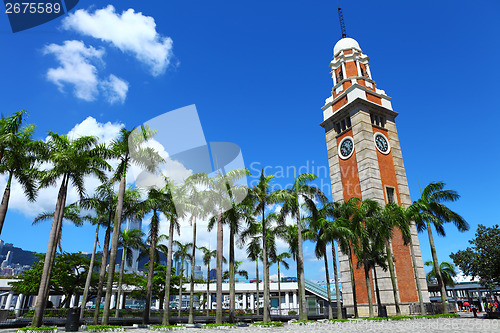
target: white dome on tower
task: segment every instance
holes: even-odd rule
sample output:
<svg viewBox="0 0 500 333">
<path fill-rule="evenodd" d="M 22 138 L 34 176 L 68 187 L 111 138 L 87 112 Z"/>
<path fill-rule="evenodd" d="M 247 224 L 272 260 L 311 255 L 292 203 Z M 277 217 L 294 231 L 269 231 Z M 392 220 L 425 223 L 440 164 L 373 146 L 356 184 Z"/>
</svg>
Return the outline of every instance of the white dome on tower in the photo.
<svg viewBox="0 0 500 333">
<path fill-rule="evenodd" d="M 357 49 L 357 50 L 361 51 L 361 49 L 357 41 L 351 38 L 348 37 L 340 39 L 335 45 L 334 48 L 334 56 L 343 50 Z"/>
</svg>

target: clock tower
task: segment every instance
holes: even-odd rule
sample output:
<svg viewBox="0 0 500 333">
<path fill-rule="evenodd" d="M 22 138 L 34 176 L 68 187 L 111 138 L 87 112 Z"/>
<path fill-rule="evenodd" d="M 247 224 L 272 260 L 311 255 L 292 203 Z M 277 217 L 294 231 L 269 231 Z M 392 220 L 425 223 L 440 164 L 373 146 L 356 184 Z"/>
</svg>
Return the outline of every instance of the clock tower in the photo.
<svg viewBox="0 0 500 333">
<path fill-rule="evenodd" d="M 324 120 L 320 125 L 325 129 L 333 199 L 335 201 L 346 201 L 354 196 L 362 200 L 369 199 L 376 201 L 383 205 L 390 202 L 395 202 L 405 207 L 411 204 L 411 202 L 395 120 L 398 114 L 393 110 L 390 97 L 382 90 L 378 89 L 371 75 L 368 56 L 363 53 L 357 41 L 351 38 L 343 38 L 335 44 L 333 58 L 330 64 L 333 86 L 331 96 L 327 98 L 323 107 Z M 404 245 L 400 232 L 397 229 L 391 243 L 397 280 L 398 292 L 402 313 L 407 315 L 411 303 L 419 303 L 411 254 L 412 249 L 416 257 L 416 267 L 424 302 L 429 302 L 427 287 L 416 228 L 413 223 L 411 227 L 413 248 Z M 339 262 L 341 278 L 343 303 L 349 313 L 354 313 L 353 292 L 351 282 L 347 255 L 339 252 Z M 395 314 L 394 297 L 389 272 L 385 272 L 377 266 L 376 270 L 382 305 L 387 305 L 387 314 Z M 368 316 L 368 300 L 363 268 L 356 268 L 358 262 L 354 256 L 353 263 L 357 302 L 360 316 Z M 372 273 L 371 278 L 374 305 L 376 300 Z"/>
</svg>

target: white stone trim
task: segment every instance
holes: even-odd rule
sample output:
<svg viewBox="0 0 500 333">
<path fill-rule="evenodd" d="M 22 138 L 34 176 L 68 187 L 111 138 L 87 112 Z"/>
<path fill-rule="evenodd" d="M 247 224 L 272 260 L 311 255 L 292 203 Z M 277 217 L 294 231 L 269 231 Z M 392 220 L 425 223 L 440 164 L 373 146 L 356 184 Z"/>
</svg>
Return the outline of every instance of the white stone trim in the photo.
<svg viewBox="0 0 500 333">
<path fill-rule="evenodd" d="M 391 151 L 391 146 L 390 142 L 386 136 L 383 133 L 379 132 L 375 132 L 373 136 L 373 139 L 375 146 L 379 152 L 380 152 L 385 155 L 388 155 Z M 379 135 L 383 136 L 386 141 L 388 145 L 388 148 L 386 152 L 380 150 L 376 143 L 376 136 L 377 136 Z"/>
</svg>

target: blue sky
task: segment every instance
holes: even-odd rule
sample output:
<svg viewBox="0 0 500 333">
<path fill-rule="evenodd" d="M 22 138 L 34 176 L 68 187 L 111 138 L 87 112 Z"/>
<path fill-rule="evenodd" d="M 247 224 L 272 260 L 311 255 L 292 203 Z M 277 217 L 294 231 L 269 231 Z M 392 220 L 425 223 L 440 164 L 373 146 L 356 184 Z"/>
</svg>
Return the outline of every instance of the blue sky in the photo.
<svg viewBox="0 0 500 333">
<path fill-rule="evenodd" d="M 370 59 L 372 75 L 378 86 L 391 96 L 394 110 L 400 113 L 396 120 L 412 199 L 418 199 L 419 186 L 440 179 L 463 197 L 451 207 L 467 218 L 472 230 L 461 234 L 448 225 L 446 238 L 436 237 L 439 260 L 449 260 L 448 254 L 466 247 L 478 224 L 492 225 L 500 222 L 495 212 L 500 184 L 498 175 L 499 153 L 497 128 L 500 118 L 496 101 L 499 69 L 495 57 L 500 53 L 498 17 L 500 4 L 494 1 L 456 1 L 386 2 L 298 1 L 100 1 L 81 0 L 72 13 L 38 27 L 13 34 L 5 14 L 0 15 L 1 70 L 0 89 L 1 112 L 5 115 L 21 109 L 29 110 L 28 122 L 37 124 L 36 138 L 43 139 L 49 130 L 63 134 L 83 123 L 79 129 L 108 139 L 122 123 L 131 128 L 168 111 L 196 103 L 206 141 L 234 142 L 241 147 L 245 163 L 253 172 L 268 165 L 273 172 L 292 167 L 319 173 L 318 184 L 328 184 L 326 143 L 320 123 L 322 119 L 321 107 L 333 88 L 328 66 L 335 43 L 341 37 L 336 7 L 342 6 L 349 36 L 356 39 Z M 46 251 L 50 222 L 31 227 L 32 218 L 41 210 L 54 208 L 56 200 L 44 192 L 37 204 L 27 206 L 20 195 L 14 196 L 1 238 L 25 249 L 42 252 Z M 94 230 L 89 226 L 80 228 L 64 225 L 63 248 L 67 251 L 91 251 Z M 311 244 L 306 244 L 307 263 L 306 278 L 324 281 L 323 264 L 310 256 Z M 431 260 L 427 236 L 422 234 L 420 238 L 424 260 Z M 291 176 L 276 178 L 282 187 L 291 181 Z"/>
</svg>

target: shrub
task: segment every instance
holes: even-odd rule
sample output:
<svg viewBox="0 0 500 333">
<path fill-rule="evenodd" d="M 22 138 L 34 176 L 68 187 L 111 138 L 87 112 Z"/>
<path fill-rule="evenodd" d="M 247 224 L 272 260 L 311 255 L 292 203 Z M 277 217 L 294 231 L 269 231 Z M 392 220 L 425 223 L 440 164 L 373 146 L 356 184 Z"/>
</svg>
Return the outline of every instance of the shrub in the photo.
<svg viewBox="0 0 500 333">
<path fill-rule="evenodd" d="M 251 324 L 252 325 L 260 327 L 280 327 L 284 326 L 284 323 L 282 322 L 256 322 Z"/>
<path fill-rule="evenodd" d="M 202 326 L 205 329 L 209 329 L 226 328 L 236 328 L 236 325 L 234 324 L 222 323 L 224 324 L 206 324 Z"/>
<path fill-rule="evenodd" d="M 29 333 L 38 332 L 46 333 L 51 332 L 57 332 L 57 327 L 47 327 L 43 326 L 39 327 L 32 327 L 28 326 L 28 327 L 19 328 L 17 332 Z"/>
<path fill-rule="evenodd" d="M 155 331 L 169 331 L 180 330 L 184 330 L 187 328 L 183 326 L 171 325 L 156 325 L 151 328 L 151 329 Z"/>
<path fill-rule="evenodd" d="M 289 312 L 288 310 L 288 315 L 297 315 L 297 311 L 291 310 Z"/>
<path fill-rule="evenodd" d="M 123 327 L 124 326 L 108 325 L 90 325 L 88 326 L 87 327 L 87 331 L 90 332 L 112 332 L 125 331 Z"/>
</svg>

